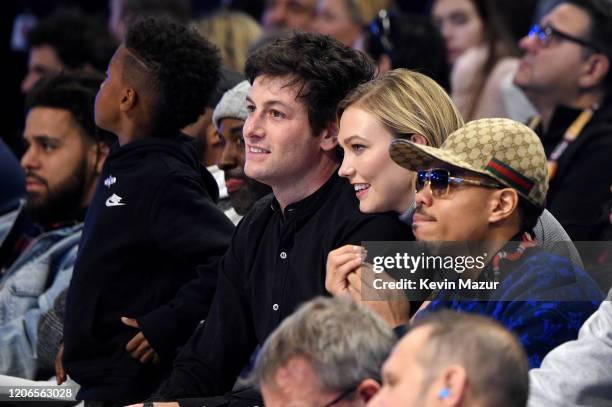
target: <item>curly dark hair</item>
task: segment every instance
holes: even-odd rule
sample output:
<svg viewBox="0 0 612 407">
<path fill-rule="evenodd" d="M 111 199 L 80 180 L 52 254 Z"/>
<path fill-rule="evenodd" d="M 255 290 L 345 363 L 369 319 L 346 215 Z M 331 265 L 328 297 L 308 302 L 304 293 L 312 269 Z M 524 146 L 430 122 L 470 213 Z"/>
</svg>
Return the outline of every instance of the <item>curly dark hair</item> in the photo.
<svg viewBox="0 0 612 407">
<path fill-rule="evenodd" d="M 156 122 L 153 127 L 157 136 L 165 136 L 178 131 L 187 125 L 193 123 L 204 112 L 207 102 L 219 80 L 220 58 L 218 49 L 196 32 L 166 18 L 156 18 L 148 17 L 134 22 L 128 29 L 125 41 L 125 46 L 129 52 L 135 55 L 138 61 L 128 57 L 124 66 L 127 78 L 140 78 L 147 81 L 148 88 L 152 89 L 155 94 L 151 101 Z"/>
<path fill-rule="evenodd" d="M 337 105 L 346 95 L 351 90 L 360 84 L 372 80 L 375 70 L 372 61 L 364 54 L 346 46 L 326 35 L 296 31 L 290 35 L 279 38 L 273 42 L 258 49 L 249 56 L 245 64 L 245 72 L 251 84 L 259 75 L 294 77 L 288 86 L 299 85 L 300 89 L 297 97 L 304 100 L 308 109 L 309 123 L 315 135 L 319 134 L 329 123 L 335 121 Z"/>
<path fill-rule="evenodd" d="M 86 67 L 88 65 L 99 71 L 104 72 L 118 44 L 114 40 L 106 28 L 96 19 L 77 10 L 62 10 L 40 21 L 28 34 L 28 47 L 33 48 L 48 45 L 54 49 L 63 65 L 72 70 Z"/>
<path fill-rule="evenodd" d="M 94 119 L 94 107 L 96 95 L 105 77 L 101 74 L 89 71 L 67 71 L 58 74 L 45 77 L 38 81 L 28 95 L 26 101 L 26 111 L 38 107 L 44 107 L 62 109 L 70 112 L 90 142 L 103 142 L 110 146 L 115 140 L 115 136 L 96 127 Z"/>
</svg>

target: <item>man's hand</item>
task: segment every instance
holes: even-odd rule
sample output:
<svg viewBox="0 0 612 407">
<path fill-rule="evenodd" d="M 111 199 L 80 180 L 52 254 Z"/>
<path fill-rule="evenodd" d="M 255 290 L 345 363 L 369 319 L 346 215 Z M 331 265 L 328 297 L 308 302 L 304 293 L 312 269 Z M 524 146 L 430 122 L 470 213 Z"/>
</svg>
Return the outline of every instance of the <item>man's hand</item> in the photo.
<svg viewBox="0 0 612 407">
<path fill-rule="evenodd" d="M 56 355 L 55 362 L 55 366 L 56 380 L 58 385 L 60 385 L 67 380 L 66 373 L 63 366 L 63 360 L 64 346 L 63 341 L 60 346 Z"/>
<path fill-rule="evenodd" d="M 126 346 L 126 349 L 134 359 L 139 359 L 141 363 L 146 363 L 150 361 L 154 363 L 159 363 L 159 357 L 141 331 L 140 331 L 130 340 Z M 133 328 L 139 329 L 138 323 L 135 319 L 124 317 L 120 320 L 126 325 Z"/>
<path fill-rule="evenodd" d="M 154 407 L 180 407 L 179 403 L 177 402 L 155 402 L 151 404 Z M 125 407 L 144 407 L 144 406 L 143 402 L 139 404 L 135 404 L 127 406 Z"/>
<path fill-rule="evenodd" d="M 328 292 L 335 296 L 350 296 L 348 275 L 358 270 L 365 258 L 366 254 L 365 250 L 362 246 L 346 245 L 332 251 L 328 255 L 326 269 L 326 277 L 325 286 Z"/>
</svg>

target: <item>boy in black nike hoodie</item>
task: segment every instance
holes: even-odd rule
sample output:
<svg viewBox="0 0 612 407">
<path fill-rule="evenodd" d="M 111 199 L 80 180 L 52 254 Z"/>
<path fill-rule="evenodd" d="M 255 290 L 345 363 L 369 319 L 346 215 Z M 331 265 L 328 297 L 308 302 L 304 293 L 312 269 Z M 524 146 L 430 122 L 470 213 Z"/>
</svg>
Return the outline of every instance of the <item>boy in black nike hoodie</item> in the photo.
<svg viewBox="0 0 612 407">
<path fill-rule="evenodd" d="M 199 322 L 205 318 L 215 289 L 216 275 L 198 277 L 210 283 L 202 293 L 201 279 L 197 290 L 188 284 L 197 279 L 196 265 L 215 263 L 225 252 L 233 230 L 232 224 L 215 205 L 218 194 L 215 180 L 200 163 L 191 139 L 181 134 L 180 129 L 196 120 L 203 111 L 207 100 L 217 81 L 220 61 L 216 48 L 194 32 L 168 21 L 149 18 L 135 23 L 128 31 L 125 42 L 117 49 L 109 65 L 107 76 L 96 97 L 95 120 L 98 126 L 117 135 L 119 143 L 108 157 L 88 212 L 66 304 L 63 360 L 66 372 L 82 386 L 77 398 L 89 401 L 103 401 L 105 405 L 123 405 L 146 398 L 159 384 L 168 371 L 177 348 L 185 343 Z"/>
</svg>

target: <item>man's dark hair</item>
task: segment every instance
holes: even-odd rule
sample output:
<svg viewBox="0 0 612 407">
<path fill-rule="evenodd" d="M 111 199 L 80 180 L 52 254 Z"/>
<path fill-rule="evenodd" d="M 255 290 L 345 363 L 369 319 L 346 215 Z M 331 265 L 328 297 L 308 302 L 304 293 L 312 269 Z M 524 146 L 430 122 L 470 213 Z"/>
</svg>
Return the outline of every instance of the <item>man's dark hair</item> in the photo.
<svg viewBox="0 0 612 407">
<path fill-rule="evenodd" d="M 166 17 L 174 20 L 179 23 L 187 24 L 191 17 L 191 4 L 189 0 L 120 0 L 120 17 L 130 23 L 134 18 L 153 17 Z"/>
<path fill-rule="evenodd" d="M 528 374 L 529 366 L 527 356 L 516 336 L 494 320 L 484 316 L 447 310 L 430 312 L 419 318 L 409 327 L 409 333 L 418 328 L 424 327 L 431 328 L 426 343 L 417 356 L 419 361 L 426 371 L 423 389 L 429 388 L 444 367 L 453 364 L 458 364 L 464 367 L 468 375 L 471 389 L 476 397 L 484 401 L 486 405 L 501 407 L 517 407 L 526 405 L 528 394 Z"/>
<path fill-rule="evenodd" d="M 545 209 L 537 207 L 522 197 L 519 197 L 519 202 L 518 207 L 519 213 L 521 220 L 521 231 L 532 231 L 536 225 L 539 218 L 542 214 Z"/>
<path fill-rule="evenodd" d="M 260 74 L 274 77 L 285 76 L 292 78 L 287 86 L 299 85 L 298 98 L 304 100 L 308 109 L 309 123 L 316 136 L 331 122 L 335 121 L 337 105 L 346 95 L 351 90 L 360 84 L 373 78 L 375 70 L 371 60 L 364 54 L 354 50 L 325 35 L 296 31 L 254 51 L 248 58 L 245 64 L 245 72 L 251 84 Z"/>
<path fill-rule="evenodd" d="M 393 12 L 381 12 L 371 23 L 365 34 L 365 50 L 374 60 L 379 60 L 382 55 L 387 55 L 391 61 L 392 69 L 404 68 L 422 73 L 432 78 L 449 93 L 450 89 L 450 66 L 447 60 L 447 54 L 446 45 L 439 31 L 432 23 L 430 19 L 419 15 L 405 14 L 395 11 Z"/>
<path fill-rule="evenodd" d="M 189 29 L 168 19 L 150 17 L 135 21 L 128 29 L 125 41 L 125 47 L 135 58 L 127 54 L 125 59 L 124 70 L 127 80 L 146 81 L 145 86 L 154 93 L 154 97 L 150 100 L 155 121 L 153 128 L 158 136 L 166 136 L 196 121 L 203 112 L 212 93 L 219 79 L 220 57 L 217 48 L 198 34 L 195 30 Z"/>
<path fill-rule="evenodd" d="M 105 27 L 96 19 L 77 10 L 62 10 L 40 21 L 28 34 L 28 45 L 30 49 L 46 45 L 54 49 L 61 62 L 70 70 L 84 68 L 88 65 L 100 72 L 104 72 L 117 46 L 115 41 Z"/>
<path fill-rule="evenodd" d="M 96 127 L 94 119 L 94 107 L 96 95 L 104 78 L 100 73 L 77 71 L 72 72 L 65 72 L 43 78 L 39 80 L 28 95 L 26 101 L 26 110 L 30 110 L 36 107 L 44 107 L 61 109 L 69 111 L 83 131 L 81 133 L 91 142 L 103 142 L 109 145 L 114 141 L 114 136 Z"/>
<path fill-rule="evenodd" d="M 588 34 L 588 41 L 598 48 L 601 53 L 605 55 L 612 65 L 612 0 L 567 0 L 567 3 L 583 9 L 589 16 L 591 21 Z M 604 86 L 608 92 L 612 91 L 612 68 L 610 68 L 607 73 L 603 81 Z"/>
</svg>

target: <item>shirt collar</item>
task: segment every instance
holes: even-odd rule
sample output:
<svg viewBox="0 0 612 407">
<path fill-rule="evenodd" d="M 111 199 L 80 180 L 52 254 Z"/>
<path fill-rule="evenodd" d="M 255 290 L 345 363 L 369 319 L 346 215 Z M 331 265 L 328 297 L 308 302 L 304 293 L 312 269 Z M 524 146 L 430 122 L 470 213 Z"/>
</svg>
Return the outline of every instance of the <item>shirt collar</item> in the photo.
<svg viewBox="0 0 612 407">
<path fill-rule="evenodd" d="M 337 183 L 342 182 L 342 180 L 335 170 L 332 175 L 320 188 L 310 195 L 297 202 L 287 205 L 283 214 L 284 218 L 290 218 L 296 216 L 308 215 L 321 206 L 322 202 L 329 198 L 329 192 Z M 280 205 L 275 196 L 271 203 L 271 209 L 275 212 L 282 213 Z"/>
</svg>

